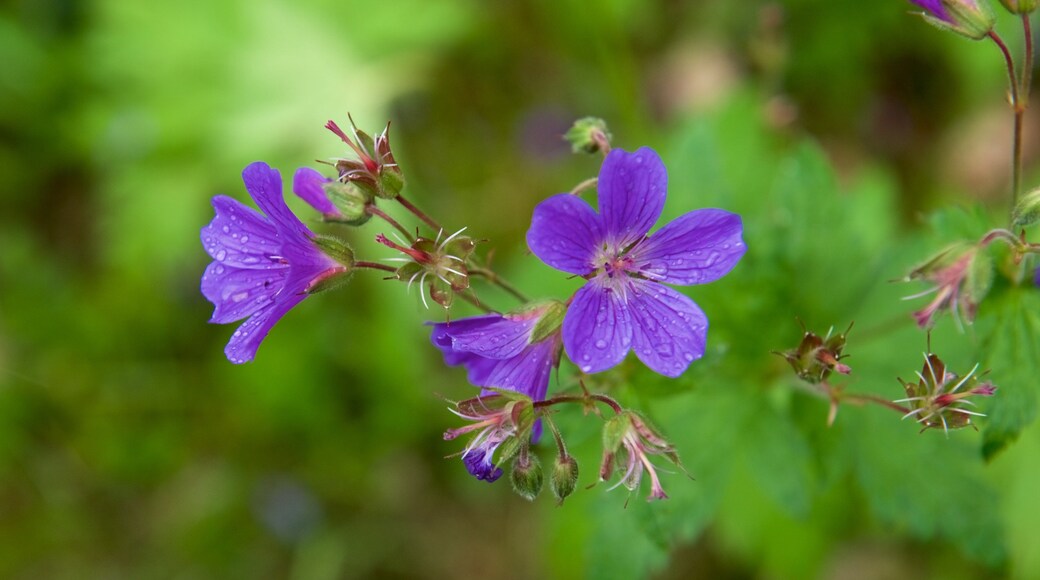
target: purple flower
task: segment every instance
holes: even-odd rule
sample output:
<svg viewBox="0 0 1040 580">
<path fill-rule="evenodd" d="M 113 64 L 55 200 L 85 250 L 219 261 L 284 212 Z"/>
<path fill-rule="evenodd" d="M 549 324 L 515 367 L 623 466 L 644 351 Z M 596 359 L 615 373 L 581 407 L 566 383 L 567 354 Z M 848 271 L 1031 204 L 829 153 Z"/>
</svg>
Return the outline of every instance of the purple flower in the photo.
<svg viewBox="0 0 1040 580">
<path fill-rule="evenodd" d="M 214 260 L 207 268 L 201 280 L 201 293 L 216 306 L 210 323 L 228 323 L 248 318 L 233 334 L 225 349 L 226 357 L 235 364 L 252 361 L 261 342 L 277 321 L 289 310 L 304 299 L 320 283 L 334 276 L 349 273 L 351 264 L 341 264 L 321 251 L 315 242 L 315 236 L 287 207 L 282 197 L 282 184 L 279 172 L 259 161 L 244 168 L 243 179 L 247 190 L 266 216 L 227 196 L 215 196 L 212 201 L 217 216 L 201 231 L 201 239 L 206 250 Z"/>
<path fill-rule="evenodd" d="M 294 173 L 293 184 L 293 192 L 322 214 L 324 219 L 332 221 L 343 219 L 343 214 L 332 201 L 325 190 L 326 185 L 333 181 L 323 176 L 315 170 L 310 168 L 300 168 Z"/>
<path fill-rule="evenodd" d="M 558 194 L 537 205 L 527 237 L 529 249 L 548 265 L 589 280 L 573 297 L 562 326 L 562 338 L 567 355 L 587 374 L 617 366 L 633 348 L 638 358 L 654 371 L 673 378 L 683 373 L 691 362 L 704 354 L 708 318 L 690 298 L 658 282 L 686 285 L 712 282 L 729 272 L 747 250 L 741 238 L 742 226 L 740 216 L 720 209 L 704 209 L 688 212 L 647 237 L 647 233 L 661 215 L 666 196 L 667 172 L 656 152 L 644 147 L 632 154 L 615 148 L 606 156 L 598 180 L 600 213 L 575 195 Z"/>
<path fill-rule="evenodd" d="M 523 395 L 503 391 L 458 402 L 452 412 L 470 423 L 462 427 L 448 430 L 444 433 L 444 440 L 452 440 L 462 435 L 475 434 L 461 453 L 464 464 L 472 476 L 490 483 L 498 479 L 504 473 L 498 465 L 510 459 L 519 446 L 506 447 L 496 462 L 494 455 L 504 443 L 513 438 L 525 438 L 530 436 L 534 421 L 534 412 L 531 399 Z"/>
<path fill-rule="evenodd" d="M 560 344 L 559 331 L 534 341 L 534 331 L 548 309 L 560 313 L 563 306 L 557 302 L 506 315 L 492 314 L 433 324 L 432 343 L 441 350 L 446 364 L 466 367 L 469 381 L 476 386 L 500 388 L 521 393 L 536 401 L 544 401 L 551 371 L 557 364 Z"/>
</svg>

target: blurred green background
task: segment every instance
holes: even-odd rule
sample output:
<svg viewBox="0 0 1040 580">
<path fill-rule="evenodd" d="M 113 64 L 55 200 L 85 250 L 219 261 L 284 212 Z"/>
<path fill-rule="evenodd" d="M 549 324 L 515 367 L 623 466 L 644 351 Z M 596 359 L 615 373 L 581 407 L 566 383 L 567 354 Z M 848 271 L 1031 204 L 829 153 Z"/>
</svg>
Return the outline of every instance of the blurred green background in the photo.
<svg viewBox="0 0 1040 580">
<path fill-rule="evenodd" d="M 1005 211 L 1010 133 L 1003 66 L 995 47 L 942 34 L 911 16 L 906 1 L 553 0 L 221 1 L 12 0 L 0 12 L 0 578 L 799 578 L 1040 578 L 1034 523 L 1040 519 L 1040 432 L 1034 425 L 988 463 L 982 460 L 983 432 L 917 433 L 917 426 L 881 409 L 844 407 L 834 428 L 825 428 L 826 403 L 803 394 L 773 350 L 793 347 L 801 336 L 797 317 L 819 332 L 854 321 L 851 389 L 899 399 L 899 383 L 920 367 L 926 340 L 907 314 L 924 303 L 898 300 L 923 288 L 891 284 L 959 227 L 975 234 Z M 670 167 L 668 218 L 697 207 L 723 207 L 743 214 L 749 253 L 734 273 L 715 285 L 688 289 L 712 320 L 708 355 L 678 381 L 655 377 L 631 360 L 596 386 L 648 414 L 671 436 L 695 479 L 664 474 L 671 500 L 652 504 L 594 483 L 599 421 L 569 408 L 559 418 L 583 470 L 578 492 L 560 508 L 546 496 L 533 503 L 468 476 L 441 433 L 459 424 L 442 401 L 473 395 L 462 370 L 443 368 L 421 322 L 444 319 L 399 285 L 363 271 L 344 289 L 310 298 L 278 324 L 251 365 L 232 366 L 221 352 L 234 327 L 207 325 L 211 307 L 197 289 L 207 258 L 197 233 L 212 217 L 209 199 L 220 192 L 247 201 L 239 172 L 258 159 L 289 174 L 346 151 L 321 125 L 349 113 L 370 132 L 392 120 L 392 142 L 412 199 L 443 222 L 489 239 L 495 264 L 532 295 L 564 297 L 577 286 L 526 253 L 523 237 L 534 204 L 597 173 L 598 159 L 571 155 L 560 135 L 580 115 L 605 117 L 620 148 L 655 147 Z M 1014 341 L 989 330 L 1038 313 L 1035 289 L 1013 288 L 965 334 L 944 319 L 932 344 L 958 372 L 987 363 L 1022 428 L 1035 415 L 1036 323 Z M 367 260 L 391 255 L 373 243 L 376 223 L 344 234 Z M 503 310 L 515 304 L 494 288 L 478 287 L 483 301 Z M 982 208 L 928 220 L 923 216 L 952 202 Z M 1020 51 L 1013 20 L 1003 19 L 1010 45 Z M 1037 145 L 1033 122 L 1026 143 L 1030 160 Z M 566 362 L 559 379 L 567 387 L 573 374 Z"/>
</svg>

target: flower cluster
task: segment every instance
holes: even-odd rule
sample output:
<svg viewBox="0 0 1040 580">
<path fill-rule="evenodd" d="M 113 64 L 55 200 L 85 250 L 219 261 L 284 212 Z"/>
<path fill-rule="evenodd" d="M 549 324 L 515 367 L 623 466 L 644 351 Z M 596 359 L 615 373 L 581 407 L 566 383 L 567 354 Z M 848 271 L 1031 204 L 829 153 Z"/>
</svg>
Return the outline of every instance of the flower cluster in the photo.
<svg viewBox="0 0 1040 580">
<path fill-rule="evenodd" d="M 548 480 L 560 502 L 576 488 L 579 469 L 550 416 L 560 404 L 581 403 L 587 412 L 607 404 L 615 415 L 606 421 L 601 479 L 609 479 L 616 465 L 623 471 L 620 484 L 634 491 L 645 472 L 651 475 L 651 500 L 666 497 L 649 455 L 662 455 L 678 465 L 677 453 L 642 417 L 603 394 L 589 392 L 549 395 L 549 382 L 567 355 L 585 377 L 618 366 L 631 350 L 650 370 L 676 378 L 706 351 L 708 318 L 697 303 L 668 285 L 695 285 L 716 281 L 733 269 L 745 252 L 740 216 L 718 208 L 687 212 L 651 234 L 664 209 L 668 174 L 658 154 L 647 147 L 631 152 L 611 148 L 605 123 L 596 119 L 582 119 L 568 136 L 578 150 L 605 155 L 598 177 L 585 182 L 598 190 L 598 210 L 575 194 L 553 195 L 537 205 L 526 238 L 531 252 L 550 266 L 586 281 L 570 298 L 530 301 L 476 255 L 477 242 L 459 230 L 452 235 L 403 196 L 404 179 L 391 151 L 386 131 L 374 138 L 352 126 L 349 135 L 331 120 L 326 126 L 349 146 L 355 156 L 331 162 L 338 174 L 332 178 L 305 167 L 294 172 L 293 191 L 319 213 L 323 222 L 353 227 L 367 226 L 375 218 L 389 226 L 395 241 L 381 232 L 374 239 L 395 252 L 399 268 L 355 258 L 353 250 L 335 238 L 315 234 L 290 211 L 283 200 L 279 172 L 259 162 L 249 166 L 244 173 L 245 186 L 265 216 L 224 195 L 214 198 L 215 218 L 202 232 L 203 244 L 214 260 L 202 278 L 202 292 L 215 306 L 213 323 L 249 318 L 234 334 L 225 352 L 232 363 L 252 360 L 261 341 L 281 316 L 311 293 L 337 285 L 357 269 L 374 269 L 390 274 L 387 278 L 420 285 L 423 304 L 428 297 L 447 310 L 458 296 L 487 311 L 482 315 L 432 323 L 431 341 L 448 366 L 464 366 L 469 382 L 481 389 L 479 396 L 454 404 L 453 412 L 470 424 L 445 432 L 445 439 L 474 435 L 460 454 L 467 471 L 480 480 L 492 482 L 503 476 L 503 465 L 512 460 L 511 478 L 515 491 L 530 500 L 537 496 L 545 478 L 533 446 L 547 425 L 559 450 Z M 503 313 L 483 306 L 470 284 L 475 277 L 497 285 L 522 303 Z M 429 236 L 405 227 L 382 204 L 397 203 L 434 232 Z"/>
</svg>

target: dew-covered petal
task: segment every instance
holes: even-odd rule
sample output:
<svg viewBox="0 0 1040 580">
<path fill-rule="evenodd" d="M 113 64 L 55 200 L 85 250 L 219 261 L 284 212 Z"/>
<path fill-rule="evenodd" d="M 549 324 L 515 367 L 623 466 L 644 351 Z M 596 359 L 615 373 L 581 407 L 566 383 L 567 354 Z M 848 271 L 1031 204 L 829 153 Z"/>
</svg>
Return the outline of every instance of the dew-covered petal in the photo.
<svg viewBox="0 0 1040 580">
<path fill-rule="evenodd" d="M 333 217 L 342 217 L 342 213 L 334 205 L 322 187 L 331 180 L 312 168 L 299 168 L 295 173 L 293 179 L 293 192 L 299 197 L 305 201 L 324 216 Z"/>
<path fill-rule="evenodd" d="M 634 263 L 633 272 L 641 273 L 650 279 L 685 285 L 707 283 L 722 277 L 732 269 L 745 253 L 746 247 L 742 239 L 742 223 L 739 215 L 719 209 L 700 209 L 685 214 L 672 221 L 632 249 L 628 255 Z"/>
<path fill-rule="evenodd" d="M 257 269 L 283 267 L 278 261 L 269 258 L 281 251 L 281 240 L 274 226 L 262 215 L 238 201 L 226 196 L 213 197 L 212 203 L 215 213 L 214 219 L 201 230 L 200 238 L 207 253 L 216 261 L 227 267 Z"/>
<path fill-rule="evenodd" d="M 667 188 L 667 170 L 655 150 L 643 147 L 631 154 L 616 148 L 608 154 L 601 168 L 597 185 L 600 213 L 606 238 L 613 246 L 621 248 L 639 240 L 651 229 L 661 215 L 665 203 Z"/>
<path fill-rule="evenodd" d="M 516 356 L 498 361 L 478 386 L 499 388 L 522 393 L 537 401 L 544 400 L 553 365 L 554 350 L 559 344 L 554 340 L 546 340 L 529 346 Z"/>
<path fill-rule="evenodd" d="M 445 333 L 452 338 L 452 348 L 459 351 L 470 352 L 492 359 L 504 359 L 517 356 L 528 345 L 532 329 L 537 322 L 537 318 L 518 319 L 512 317 L 493 314 L 457 320 L 445 323 Z"/>
<path fill-rule="evenodd" d="M 284 201 L 280 173 L 263 162 L 254 162 L 243 170 L 242 176 L 247 190 L 258 206 L 274 224 L 284 242 L 300 242 L 314 237 L 313 233 L 293 214 Z"/>
<path fill-rule="evenodd" d="M 600 218 L 588 203 L 576 196 L 568 194 L 558 194 L 541 202 L 534 210 L 531 226 L 526 235 L 528 247 L 537 257 L 550 266 L 568 273 L 583 275 L 591 273 L 594 269 L 592 262 L 597 248 L 603 241 Z"/>
<path fill-rule="evenodd" d="M 233 268 L 218 262 L 213 262 L 207 268 L 202 278 L 201 289 L 203 294 L 215 307 L 210 323 L 229 323 L 248 317 L 271 304 L 278 292 L 283 289 L 288 271 L 286 267 L 274 269 L 249 269 Z"/>
<path fill-rule="evenodd" d="M 307 294 L 290 292 L 287 287 L 268 307 L 256 313 L 240 326 L 233 334 L 225 349 L 225 354 L 230 362 L 237 364 L 248 362 L 253 359 L 260 344 L 274 325 L 293 307 L 304 299 Z"/>
<path fill-rule="evenodd" d="M 708 322 L 704 313 L 690 298 L 666 286 L 653 282 L 634 280 L 628 303 L 633 321 L 633 339 L 632 346 L 638 358 L 652 370 L 668 377 L 677 377 L 685 371 L 691 362 L 704 355 Z"/>
<path fill-rule="evenodd" d="M 564 318 L 562 333 L 565 350 L 569 358 L 584 372 L 593 373 L 609 369 L 621 362 L 631 347 L 632 337 L 632 325 L 625 299 L 619 292 L 626 289 L 627 281 L 614 286 L 606 285 L 602 278 L 594 278 L 576 292 Z"/>
</svg>

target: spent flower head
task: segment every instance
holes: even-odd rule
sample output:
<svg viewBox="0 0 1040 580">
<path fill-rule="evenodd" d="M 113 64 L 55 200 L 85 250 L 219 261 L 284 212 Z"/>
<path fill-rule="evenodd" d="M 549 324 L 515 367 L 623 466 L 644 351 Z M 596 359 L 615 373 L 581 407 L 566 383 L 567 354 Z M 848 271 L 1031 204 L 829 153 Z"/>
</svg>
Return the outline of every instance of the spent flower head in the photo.
<svg viewBox="0 0 1040 580">
<path fill-rule="evenodd" d="M 654 465 L 650 459 L 650 455 L 660 455 L 681 469 L 681 464 L 677 453 L 672 445 L 646 423 L 644 419 L 634 412 L 625 411 L 606 421 L 603 431 L 603 457 L 600 469 L 600 481 L 607 481 L 612 477 L 616 468 L 621 472 L 619 482 L 609 489 L 622 485 L 632 492 L 639 487 L 644 471 L 648 473 L 651 481 L 651 490 L 647 500 L 664 499 L 668 497 L 664 491 Z"/>
<path fill-rule="evenodd" d="M 975 396 L 992 396 L 997 388 L 989 382 L 981 383 L 976 375 L 978 364 L 962 378 L 948 371 L 944 362 L 936 354 L 926 353 L 924 367 L 917 374 L 918 382 L 908 382 L 898 379 L 903 386 L 907 397 L 893 402 L 907 404 L 911 410 L 904 415 L 904 418 L 912 417 L 923 426 L 922 431 L 932 428 L 942 427 L 946 431 L 971 425 L 971 416 L 985 416 L 981 413 L 970 410 L 976 404 L 969 398 Z"/>
<path fill-rule="evenodd" d="M 504 473 L 500 466 L 517 454 L 528 443 L 534 423 L 534 409 L 531 399 L 524 395 L 508 391 L 496 391 L 492 394 L 480 396 L 456 403 L 452 413 L 472 423 L 460 428 L 447 430 L 444 434 L 444 440 L 452 440 L 462 435 L 474 433 L 472 438 L 461 453 L 464 464 L 471 475 L 480 480 L 494 482 Z"/>
<path fill-rule="evenodd" d="M 986 0 L 909 0 L 926 11 L 920 15 L 928 22 L 941 29 L 948 30 L 975 40 L 979 40 L 989 35 L 995 25 L 995 18 Z"/>
<path fill-rule="evenodd" d="M 373 196 L 389 199 L 395 198 L 403 188 L 405 183 L 402 172 L 395 160 L 389 143 L 389 122 L 383 132 L 374 138 L 363 131 L 358 130 L 352 118 L 348 116 L 351 127 L 351 135 L 347 135 L 333 120 L 328 121 L 326 127 L 351 148 L 357 158 L 341 158 L 336 160 L 335 165 L 339 173 L 340 181 L 354 184 Z"/>
<path fill-rule="evenodd" d="M 353 251 L 334 238 L 314 235 L 287 207 L 282 196 L 282 182 L 278 171 L 261 162 L 256 162 L 246 167 L 242 175 L 247 191 L 266 216 L 229 197 L 216 195 L 212 201 L 216 216 L 201 232 L 202 245 L 214 260 L 202 275 L 201 292 L 215 307 L 210 323 L 228 323 L 248 318 L 233 334 L 225 349 L 226 356 L 233 364 L 252 361 L 261 342 L 281 317 L 310 294 L 343 282 L 354 267 Z"/>
<path fill-rule="evenodd" d="M 667 186 L 667 169 L 652 149 L 643 148 L 633 153 L 614 148 L 603 161 L 598 180 L 599 214 L 588 203 L 575 195 L 561 194 L 546 199 L 536 207 L 526 238 L 530 250 L 549 266 L 589 280 L 573 297 L 563 322 L 563 343 L 569 358 L 586 374 L 606 370 L 620 363 L 631 349 L 653 371 L 674 378 L 704 354 L 708 321 L 702 310 L 688 297 L 662 284 L 703 284 L 719 279 L 731 270 L 745 253 L 740 216 L 720 209 L 701 209 L 684 214 L 649 236 L 648 232 L 663 212 Z"/>
<path fill-rule="evenodd" d="M 813 384 L 817 384 L 826 380 L 832 371 L 847 375 L 851 373 L 851 368 L 840 360 L 846 357 L 842 352 L 846 344 L 847 336 L 852 327 L 851 323 L 849 327 L 844 333 L 833 334 L 833 327 L 829 329 L 827 335 L 822 338 L 810 331 L 805 331 L 803 338 L 796 348 L 782 352 L 773 351 L 787 360 L 794 370 L 799 378 Z"/>
<path fill-rule="evenodd" d="M 922 265 L 916 268 L 907 276 L 906 280 L 921 280 L 932 284 L 932 288 L 904 299 L 912 299 L 935 293 L 933 300 L 923 308 L 913 313 L 916 323 L 923 328 L 930 327 L 935 321 L 937 315 L 946 310 L 951 311 L 959 323 L 962 318 L 969 323 L 973 321 L 979 304 L 989 291 L 993 276 L 993 266 L 991 258 L 977 244 L 962 242 L 944 250 Z"/>
<path fill-rule="evenodd" d="M 470 285 L 466 261 L 477 245 L 470 237 L 460 235 L 467 228 L 463 228 L 441 241 L 442 232 L 433 240 L 419 236 L 411 244 L 394 242 L 381 234 L 376 237 L 377 242 L 397 250 L 406 256 L 387 260 L 406 262 L 396 272 L 393 278 L 407 282 L 409 290 L 413 282 L 418 281 L 421 288 L 427 287 L 431 299 L 445 308 L 450 307 L 455 294 L 467 290 Z M 421 292 L 420 296 L 427 309 L 426 295 Z"/>
</svg>

